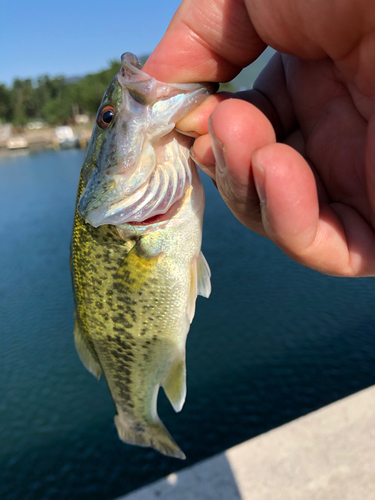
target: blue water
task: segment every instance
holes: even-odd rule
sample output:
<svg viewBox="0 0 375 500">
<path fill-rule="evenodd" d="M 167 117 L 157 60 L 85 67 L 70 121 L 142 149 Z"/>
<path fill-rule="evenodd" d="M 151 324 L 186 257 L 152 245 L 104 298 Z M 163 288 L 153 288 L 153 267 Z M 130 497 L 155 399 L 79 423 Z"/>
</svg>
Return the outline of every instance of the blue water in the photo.
<svg viewBox="0 0 375 500">
<path fill-rule="evenodd" d="M 159 399 L 159 409 L 163 420 L 188 457 L 186 463 L 167 458 L 153 451 L 125 445 L 118 440 L 113 422 L 114 408 L 104 380 L 97 382 L 80 364 L 73 345 L 73 302 L 69 270 L 69 246 L 77 182 L 83 154 L 80 150 L 37 154 L 0 160 L 0 499 L 5 500 L 109 500 L 177 470 L 375 383 L 375 328 L 374 283 L 372 279 L 341 279 L 322 276 L 293 263 L 268 241 L 248 231 L 235 221 L 209 180 L 204 179 L 207 197 L 203 251 L 211 267 L 213 291 L 210 300 L 198 298 L 197 311 L 187 342 L 188 396 L 183 412 L 175 415 L 162 393 Z"/>
</svg>

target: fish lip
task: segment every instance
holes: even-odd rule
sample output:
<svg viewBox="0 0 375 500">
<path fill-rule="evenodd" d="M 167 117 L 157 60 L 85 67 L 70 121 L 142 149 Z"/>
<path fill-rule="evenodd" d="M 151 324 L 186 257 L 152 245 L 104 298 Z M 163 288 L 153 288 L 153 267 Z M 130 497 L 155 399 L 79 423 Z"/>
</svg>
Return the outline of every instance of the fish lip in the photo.
<svg viewBox="0 0 375 500">
<path fill-rule="evenodd" d="M 114 189 L 114 181 L 112 177 L 105 174 L 98 176 L 97 170 L 97 165 L 95 165 L 94 170 L 97 174 L 95 176 L 91 176 L 79 198 L 77 205 L 78 212 L 84 220 L 92 225 L 91 220 L 91 216 L 101 210 L 102 200 Z M 102 187 L 100 195 L 92 196 L 93 183 L 94 184 L 99 181 Z M 99 204 L 99 208 L 94 208 L 94 206 Z"/>
</svg>

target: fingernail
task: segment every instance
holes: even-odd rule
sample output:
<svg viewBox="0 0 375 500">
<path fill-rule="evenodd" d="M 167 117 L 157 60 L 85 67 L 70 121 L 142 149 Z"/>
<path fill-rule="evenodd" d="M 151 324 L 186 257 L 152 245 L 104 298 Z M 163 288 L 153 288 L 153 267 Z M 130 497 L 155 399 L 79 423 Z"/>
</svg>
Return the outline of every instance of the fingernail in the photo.
<svg viewBox="0 0 375 500">
<path fill-rule="evenodd" d="M 215 179 L 215 166 L 208 166 L 203 164 L 197 160 L 195 156 L 193 151 L 193 147 L 192 147 L 189 152 L 189 154 L 194 163 L 202 170 L 213 179 Z"/>
<path fill-rule="evenodd" d="M 183 135 L 195 138 L 196 138 L 200 135 L 196 132 L 194 131 L 184 131 L 175 127 L 175 130 L 179 133 Z"/>
<path fill-rule="evenodd" d="M 256 190 L 260 201 L 260 205 L 262 206 L 266 204 L 267 200 L 266 192 L 265 187 L 265 173 L 263 169 L 258 163 L 253 160 L 252 162 L 253 170 L 253 177 Z"/>
<path fill-rule="evenodd" d="M 215 157 L 217 170 L 221 173 L 225 173 L 226 167 L 224 155 L 224 147 L 222 143 L 217 139 L 213 131 L 211 117 L 210 117 L 208 121 L 208 125 L 209 133 L 211 141 L 212 149 Z"/>
</svg>

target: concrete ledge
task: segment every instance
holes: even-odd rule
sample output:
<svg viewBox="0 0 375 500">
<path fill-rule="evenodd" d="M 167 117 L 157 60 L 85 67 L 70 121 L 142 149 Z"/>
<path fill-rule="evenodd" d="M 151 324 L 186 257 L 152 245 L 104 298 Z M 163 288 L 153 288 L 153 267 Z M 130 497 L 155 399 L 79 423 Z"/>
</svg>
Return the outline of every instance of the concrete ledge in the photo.
<svg viewBox="0 0 375 500">
<path fill-rule="evenodd" d="M 308 415 L 234 447 L 221 454 L 190 467 L 125 496 L 119 500 L 268 500 L 375 500 L 375 386 L 369 388 Z"/>
</svg>

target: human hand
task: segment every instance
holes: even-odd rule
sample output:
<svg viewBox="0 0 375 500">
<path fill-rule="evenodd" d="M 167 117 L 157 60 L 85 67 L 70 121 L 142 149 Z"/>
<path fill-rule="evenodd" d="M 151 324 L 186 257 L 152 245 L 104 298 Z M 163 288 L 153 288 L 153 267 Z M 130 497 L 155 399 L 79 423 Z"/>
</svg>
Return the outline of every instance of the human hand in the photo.
<svg viewBox="0 0 375 500">
<path fill-rule="evenodd" d="M 369 276 L 375 274 L 375 14 L 370 1 L 333 2 L 318 0 L 312 4 L 303 0 L 185 0 L 176 13 L 166 33 L 146 64 L 145 71 L 160 80 L 172 82 L 209 81 L 228 81 L 249 64 L 269 45 L 284 54 L 277 53 L 256 81 L 252 91 L 237 94 L 228 101 L 228 94 L 212 96 L 199 108 L 176 125 L 181 131 L 199 133 L 192 154 L 200 166 L 215 181 L 221 195 L 235 216 L 247 227 L 271 239 L 290 257 L 304 265 L 324 273 L 340 276 Z"/>
</svg>

